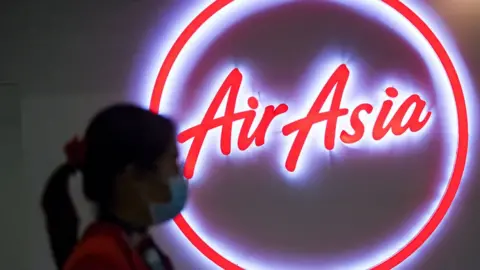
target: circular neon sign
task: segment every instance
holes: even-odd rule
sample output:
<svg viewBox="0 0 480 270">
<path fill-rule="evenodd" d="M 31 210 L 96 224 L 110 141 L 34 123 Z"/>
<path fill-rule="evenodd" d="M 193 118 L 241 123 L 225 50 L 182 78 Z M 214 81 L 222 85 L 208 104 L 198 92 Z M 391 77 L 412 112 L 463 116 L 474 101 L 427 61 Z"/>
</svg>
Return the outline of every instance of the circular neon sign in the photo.
<svg viewBox="0 0 480 270">
<path fill-rule="evenodd" d="M 426 40 L 439 59 L 448 79 L 455 101 L 458 125 L 458 141 L 454 165 L 448 186 L 437 208 L 424 227 L 405 245 L 400 248 L 390 257 L 377 262 L 371 269 L 391 269 L 403 262 L 420 248 L 427 241 L 443 220 L 455 197 L 461 183 L 467 159 L 468 145 L 468 126 L 467 109 L 462 86 L 456 69 L 447 51 L 439 39 L 425 22 L 412 10 L 405 4 L 396 0 L 378 0 L 389 6 L 411 23 Z M 150 101 L 150 110 L 158 113 L 163 92 L 172 68 L 181 52 L 194 34 L 211 18 L 235 0 L 216 0 L 191 21 L 176 40 L 167 55 L 158 74 Z M 206 257 L 223 269 L 244 269 L 236 263 L 226 258 L 212 248 L 199 236 L 182 215 L 175 217 L 175 223 L 188 240 Z"/>
</svg>

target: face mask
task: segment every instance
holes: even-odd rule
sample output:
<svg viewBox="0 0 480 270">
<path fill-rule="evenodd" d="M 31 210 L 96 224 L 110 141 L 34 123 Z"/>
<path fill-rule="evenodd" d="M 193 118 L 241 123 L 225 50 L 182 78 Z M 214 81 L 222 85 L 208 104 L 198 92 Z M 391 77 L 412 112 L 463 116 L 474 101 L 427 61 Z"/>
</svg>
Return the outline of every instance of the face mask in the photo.
<svg viewBox="0 0 480 270">
<path fill-rule="evenodd" d="M 172 198 L 169 203 L 155 203 L 151 204 L 150 209 L 153 219 L 154 224 L 159 224 L 168 221 L 172 219 L 180 213 L 183 209 L 186 203 L 188 191 L 188 187 L 187 180 L 181 175 L 177 175 L 169 179 L 169 186 Z"/>
</svg>

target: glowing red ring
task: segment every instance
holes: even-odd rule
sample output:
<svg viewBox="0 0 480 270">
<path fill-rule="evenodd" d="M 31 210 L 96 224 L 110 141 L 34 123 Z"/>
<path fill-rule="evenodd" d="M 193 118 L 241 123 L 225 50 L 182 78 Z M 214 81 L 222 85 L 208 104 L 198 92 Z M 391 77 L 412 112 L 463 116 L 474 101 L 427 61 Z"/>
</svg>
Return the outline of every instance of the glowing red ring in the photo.
<svg viewBox="0 0 480 270">
<path fill-rule="evenodd" d="M 468 122 L 466 105 L 462 87 L 456 70 L 447 52 L 440 41 L 429 27 L 414 11 L 398 0 L 378 0 L 384 2 L 403 16 L 424 36 L 440 60 L 445 70 L 452 88 L 456 105 L 458 124 L 458 148 L 453 171 L 446 191 L 438 207 L 422 230 L 407 244 L 394 255 L 380 263 L 371 269 L 391 269 L 401 263 L 419 249 L 433 233 L 444 218 L 455 197 L 461 182 L 466 162 L 468 147 Z M 150 110 L 158 114 L 161 98 L 167 78 L 178 56 L 186 44 L 194 34 L 204 23 L 234 0 L 216 0 L 200 13 L 182 32 L 169 51 L 161 67 L 155 83 L 150 103 Z M 195 232 L 182 215 L 178 215 L 175 219 L 175 223 L 190 242 L 206 257 L 223 269 L 232 270 L 243 270 L 238 265 L 228 260 L 213 249 Z"/>
</svg>

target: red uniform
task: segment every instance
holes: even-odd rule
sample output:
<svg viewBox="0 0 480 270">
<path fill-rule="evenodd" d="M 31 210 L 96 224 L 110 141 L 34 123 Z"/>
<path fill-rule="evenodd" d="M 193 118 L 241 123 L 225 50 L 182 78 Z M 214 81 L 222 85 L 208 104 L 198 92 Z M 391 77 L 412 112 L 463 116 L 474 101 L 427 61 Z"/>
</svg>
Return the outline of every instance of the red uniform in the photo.
<svg viewBox="0 0 480 270">
<path fill-rule="evenodd" d="M 114 223 L 102 221 L 95 223 L 89 227 L 65 265 L 64 270 L 149 270 L 153 268 L 149 264 L 154 263 L 161 263 L 162 269 L 173 270 L 170 260 L 159 250 L 154 246 L 153 241 L 149 238 L 138 246 L 134 247 L 128 242 L 127 235 L 122 227 Z M 151 262 L 151 259 L 147 259 L 145 255 L 146 251 L 150 252 L 154 251 L 158 258 L 157 262 Z"/>
</svg>

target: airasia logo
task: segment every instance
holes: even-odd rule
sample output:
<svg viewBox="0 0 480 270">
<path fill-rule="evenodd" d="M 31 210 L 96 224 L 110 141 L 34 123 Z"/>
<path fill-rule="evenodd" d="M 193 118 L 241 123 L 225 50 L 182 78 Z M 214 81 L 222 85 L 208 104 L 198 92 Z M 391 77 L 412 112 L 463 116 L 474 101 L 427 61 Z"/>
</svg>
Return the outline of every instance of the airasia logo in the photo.
<svg viewBox="0 0 480 270">
<path fill-rule="evenodd" d="M 324 145 L 327 150 L 333 150 L 335 146 L 338 118 L 343 117 L 349 117 L 353 133 L 343 130 L 340 134 L 340 140 L 346 144 L 353 144 L 359 142 L 367 132 L 375 140 L 380 141 L 390 132 L 396 136 L 400 136 L 407 132 L 418 132 L 427 124 L 432 114 L 429 110 L 423 118 L 422 114 L 427 106 L 426 101 L 416 94 L 410 95 L 399 107 L 397 111 L 392 112 L 393 102 L 391 99 L 384 101 L 377 116 L 372 130 L 366 131 L 365 126 L 360 117 L 361 113 L 371 114 L 375 107 L 369 103 L 362 103 L 351 109 L 342 107 L 342 99 L 344 95 L 344 91 L 349 79 L 350 71 L 346 64 L 341 64 L 333 73 L 321 89 L 306 116 L 283 126 L 282 132 L 285 137 L 296 133 L 295 138 L 285 161 L 285 168 L 291 172 L 295 171 L 301 152 L 313 126 L 318 123 L 325 121 L 326 125 L 324 140 Z M 288 113 L 289 108 L 288 104 L 269 105 L 265 107 L 257 127 L 252 126 L 257 115 L 258 99 L 252 96 L 248 98 L 248 105 L 251 109 L 244 111 L 235 111 L 243 76 L 239 69 L 233 69 L 222 84 L 210 104 L 200 124 L 182 131 L 178 136 L 178 143 L 184 143 L 193 140 L 185 161 L 185 177 L 190 178 L 194 176 L 195 167 L 207 134 L 212 129 L 221 128 L 220 146 L 221 152 L 225 155 L 230 155 L 232 147 L 232 129 L 234 122 L 241 120 L 242 124 L 237 141 L 238 149 L 243 151 L 248 149 L 254 142 L 257 147 L 265 144 L 265 138 L 269 127 L 273 120 L 280 115 Z M 399 94 L 398 90 L 392 86 L 384 90 L 386 96 L 394 100 Z M 226 101 L 226 109 L 221 117 L 217 117 L 220 105 Z M 329 96 L 333 97 L 328 110 L 321 112 L 327 106 L 326 102 Z M 393 112 L 393 117 L 387 122 L 387 117 Z M 413 114 L 407 115 L 408 111 L 413 108 Z"/>
<path fill-rule="evenodd" d="M 285 162 L 285 169 L 291 172 L 295 171 L 305 143 L 315 125 L 323 122 L 325 125 L 324 148 L 332 151 L 339 141 L 344 144 L 356 144 L 368 138 L 378 141 L 384 140 L 390 133 L 396 136 L 404 136 L 409 133 L 417 133 L 425 131 L 433 116 L 425 100 L 419 95 L 414 93 L 406 98 L 399 98 L 404 89 L 389 87 L 383 90 L 384 100 L 382 104 L 361 103 L 347 109 L 342 102 L 345 89 L 350 81 L 351 71 L 347 65 L 341 63 L 332 73 L 325 85 L 318 85 L 318 92 L 307 113 L 290 122 L 282 123 L 282 136 L 293 138 Z M 200 123 L 180 132 L 177 139 L 179 143 L 192 142 L 187 154 L 184 175 L 188 178 L 192 178 L 207 135 L 212 129 L 221 129 L 220 148 L 224 155 L 230 154 L 234 146 L 243 151 L 255 146 L 260 147 L 266 144 L 266 135 L 275 119 L 292 113 L 288 103 L 276 104 L 269 104 L 261 112 L 258 99 L 252 96 L 245 100 L 238 100 L 243 78 L 242 70 L 233 69 L 226 77 L 208 106 Z M 455 153 L 455 159 L 450 170 L 448 185 L 440 201 L 426 223 L 407 241 L 388 251 L 369 266 L 370 269 L 391 269 L 399 265 L 417 251 L 433 234 L 444 218 L 457 194 L 463 176 L 467 158 L 469 133 L 467 111 L 463 87 L 456 69 L 448 51 L 426 22 L 405 4 L 397 0 L 381 0 L 363 1 L 351 0 L 351 6 L 369 2 L 368 7 L 381 6 L 400 16 L 426 40 L 424 47 L 435 54 L 440 63 L 448 82 L 448 88 L 452 93 L 456 111 L 450 113 L 456 116 L 458 125 L 450 127 L 458 137 Z M 216 0 L 192 19 L 170 48 L 162 64 L 155 83 L 150 102 L 150 110 L 158 113 L 161 107 L 162 94 L 168 90 L 165 86 L 171 75 L 172 68 L 179 58 L 183 49 L 206 22 L 211 20 L 222 11 L 237 8 L 235 4 L 241 2 L 259 6 L 266 2 L 278 3 L 277 0 L 250 1 L 246 0 Z M 222 250 L 215 250 L 195 231 L 181 213 L 175 219 L 175 223 L 191 244 L 207 258 L 221 269 L 240 270 L 245 267 L 224 256 Z M 242 124 L 237 138 L 232 138 L 232 125 L 238 121 Z M 345 119 L 349 120 L 350 131 L 339 127 L 338 122 Z M 249 109 L 236 111 L 236 103 L 246 102 Z M 361 115 L 368 117 L 374 124 L 370 129 L 362 120 Z M 220 111 L 221 103 L 226 103 L 225 111 Z M 349 1 L 341 0 L 343 4 Z M 331 97 L 331 102 L 326 102 Z"/>
</svg>

